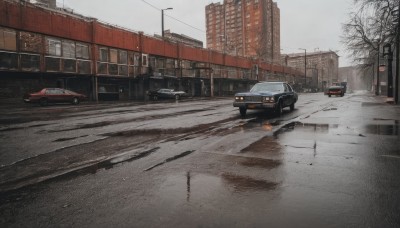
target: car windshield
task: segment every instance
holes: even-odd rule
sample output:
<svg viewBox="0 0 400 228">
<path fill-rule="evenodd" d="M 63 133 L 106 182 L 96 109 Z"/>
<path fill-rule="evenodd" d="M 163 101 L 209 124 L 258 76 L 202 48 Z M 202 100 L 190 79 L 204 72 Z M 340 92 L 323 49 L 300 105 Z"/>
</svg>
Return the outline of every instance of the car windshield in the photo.
<svg viewBox="0 0 400 228">
<path fill-rule="evenodd" d="M 264 91 L 275 92 L 283 92 L 284 90 L 284 88 L 282 84 L 276 83 L 260 83 L 255 85 L 254 85 L 250 92 L 260 92 Z"/>
</svg>

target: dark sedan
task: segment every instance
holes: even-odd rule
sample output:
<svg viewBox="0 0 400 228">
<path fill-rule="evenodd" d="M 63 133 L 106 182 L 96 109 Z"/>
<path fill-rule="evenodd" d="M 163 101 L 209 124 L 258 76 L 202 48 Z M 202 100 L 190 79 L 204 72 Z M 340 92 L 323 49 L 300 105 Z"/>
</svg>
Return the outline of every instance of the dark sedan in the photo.
<svg viewBox="0 0 400 228">
<path fill-rule="evenodd" d="M 69 90 L 58 88 L 45 88 L 37 92 L 33 93 L 25 94 L 23 98 L 24 102 L 29 103 L 38 103 L 43 106 L 47 105 L 49 103 L 66 103 L 79 104 L 80 102 L 81 101 L 86 99 L 86 96 Z"/>
<path fill-rule="evenodd" d="M 148 92 L 149 97 L 153 100 L 163 99 L 167 99 L 170 98 L 178 100 L 182 98 L 183 97 L 188 96 L 186 95 L 188 94 L 183 91 L 176 91 L 172 89 L 159 89 L 157 90 Z"/>
<path fill-rule="evenodd" d="M 239 107 L 240 115 L 245 116 L 248 109 L 258 109 L 271 110 L 280 115 L 285 107 L 290 107 L 290 110 L 294 110 L 298 98 L 297 94 L 288 83 L 282 82 L 262 82 L 255 84 L 249 92 L 239 93 L 235 94 L 235 100 L 233 104 L 234 107 Z"/>
</svg>

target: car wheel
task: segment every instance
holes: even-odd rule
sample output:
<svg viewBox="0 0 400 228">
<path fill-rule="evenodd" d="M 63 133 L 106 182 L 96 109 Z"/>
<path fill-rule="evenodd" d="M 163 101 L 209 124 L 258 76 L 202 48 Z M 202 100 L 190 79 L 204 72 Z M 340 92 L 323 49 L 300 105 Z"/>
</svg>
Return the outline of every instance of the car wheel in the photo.
<svg viewBox="0 0 400 228">
<path fill-rule="evenodd" d="M 281 114 L 282 116 L 283 111 L 283 107 L 281 103 L 282 102 L 279 102 L 276 108 L 276 114 L 280 116 Z"/>
<path fill-rule="evenodd" d="M 39 103 L 40 103 L 41 106 L 45 106 L 49 103 L 48 102 L 47 98 L 41 98 Z"/>
<path fill-rule="evenodd" d="M 178 95 L 175 95 L 175 100 L 179 100 L 180 99 L 180 95 L 176 94 Z"/>
<path fill-rule="evenodd" d="M 293 111 L 295 108 L 295 103 L 292 103 L 290 106 L 290 110 Z"/>
<path fill-rule="evenodd" d="M 341 96 L 342 98 L 344 95 L 344 93 L 342 93 Z"/>
<path fill-rule="evenodd" d="M 157 101 L 158 100 L 158 96 L 156 95 L 154 95 L 153 98 L 154 101 Z"/>
<path fill-rule="evenodd" d="M 331 97 L 330 93 L 328 96 Z"/>
<path fill-rule="evenodd" d="M 245 117 L 246 115 L 247 109 L 242 107 L 240 107 L 239 110 L 242 117 Z"/>
</svg>

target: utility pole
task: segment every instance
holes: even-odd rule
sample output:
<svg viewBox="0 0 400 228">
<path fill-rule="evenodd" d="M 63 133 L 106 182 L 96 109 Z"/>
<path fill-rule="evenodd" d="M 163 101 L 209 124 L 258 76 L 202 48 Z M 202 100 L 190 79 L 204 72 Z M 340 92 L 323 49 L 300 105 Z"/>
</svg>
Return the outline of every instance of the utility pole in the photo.
<svg viewBox="0 0 400 228">
<path fill-rule="evenodd" d="M 390 43 L 386 43 L 383 48 L 384 50 L 384 56 L 388 57 L 387 58 L 388 65 L 387 68 L 387 97 L 393 98 L 393 80 L 392 67 L 393 55 Z"/>
<path fill-rule="evenodd" d="M 380 93 L 380 77 L 379 72 L 380 74 L 380 68 L 379 70 L 380 66 L 380 44 L 379 42 L 381 41 L 378 41 L 378 47 L 377 62 L 377 81 L 375 94 L 378 96 Z"/>
</svg>

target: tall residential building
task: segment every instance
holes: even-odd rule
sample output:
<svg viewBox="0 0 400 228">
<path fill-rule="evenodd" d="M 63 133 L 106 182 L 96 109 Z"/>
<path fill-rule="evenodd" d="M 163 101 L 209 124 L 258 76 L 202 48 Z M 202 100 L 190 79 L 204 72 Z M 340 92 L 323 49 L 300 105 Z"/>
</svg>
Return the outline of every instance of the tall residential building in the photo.
<svg viewBox="0 0 400 228">
<path fill-rule="evenodd" d="M 206 6 L 207 48 L 217 50 L 228 54 L 249 57 L 253 57 L 262 59 L 267 62 L 280 63 L 280 11 L 276 3 L 271 0 L 224 0 L 223 3 L 213 3 Z"/>
</svg>

